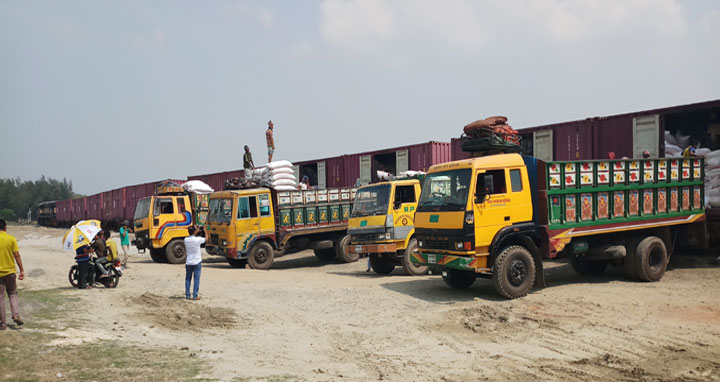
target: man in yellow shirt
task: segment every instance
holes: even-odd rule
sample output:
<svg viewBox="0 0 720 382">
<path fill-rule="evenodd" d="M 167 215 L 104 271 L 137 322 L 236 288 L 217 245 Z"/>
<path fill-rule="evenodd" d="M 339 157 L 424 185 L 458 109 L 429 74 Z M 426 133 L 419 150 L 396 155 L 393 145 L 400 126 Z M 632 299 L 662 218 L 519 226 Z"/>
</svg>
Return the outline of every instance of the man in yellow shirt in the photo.
<svg viewBox="0 0 720 382">
<path fill-rule="evenodd" d="M 111 233 L 109 229 L 104 231 L 104 235 L 105 241 L 107 248 L 107 254 L 106 259 L 107 257 L 108 262 L 112 264 L 118 257 L 118 253 L 117 246 L 114 240 L 110 240 Z"/>
<path fill-rule="evenodd" d="M 16 264 L 20 271 L 17 279 L 24 280 L 24 271 L 16 239 L 7 233 L 7 226 L 5 220 L 0 219 L 0 330 L 5 330 L 7 327 L 6 321 L 5 296 L 6 292 L 9 298 L 11 312 L 13 321 L 18 325 L 24 325 L 19 313 L 19 306 L 17 296 L 16 269 Z"/>
</svg>

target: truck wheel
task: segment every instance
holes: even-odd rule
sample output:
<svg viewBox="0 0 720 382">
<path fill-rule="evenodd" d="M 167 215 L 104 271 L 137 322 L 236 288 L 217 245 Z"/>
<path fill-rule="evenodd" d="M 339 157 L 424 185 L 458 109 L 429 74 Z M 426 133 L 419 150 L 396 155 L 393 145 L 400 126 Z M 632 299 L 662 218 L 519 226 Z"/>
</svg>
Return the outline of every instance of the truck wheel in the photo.
<svg viewBox="0 0 720 382">
<path fill-rule="evenodd" d="M 571 256 L 571 265 L 574 271 L 581 275 L 592 275 L 597 276 L 602 275 L 605 271 L 607 267 L 608 263 L 607 261 L 590 261 L 582 259 L 577 256 Z"/>
<path fill-rule="evenodd" d="M 388 260 L 389 255 L 381 256 L 378 254 L 370 254 L 369 261 L 370 261 L 370 265 L 374 271 L 378 274 L 390 274 L 394 270 L 395 266 L 393 263 Z"/>
<path fill-rule="evenodd" d="M 644 238 L 635 238 L 628 243 L 626 249 L 626 255 L 624 259 L 624 266 L 627 276 L 632 280 L 638 280 L 638 276 L 635 270 L 635 255 L 637 248 L 639 244 Z"/>
<path fill-rule="evenodd" d="M 450 287 L 454 289 L 466 289 L 470 287 L 476 280 L 476 274 L 473 272 L 454 269 L 448 268 L 443 272 L 442 277 L 444 282 Z"/>
<path fill-rule="evenodd" d="M 332 248 L 325 248 L 321 249 L 313 249 L 314 253 L 317 258 L 323 261 L 327 261 L 331 260 L 336 257 L 335 250 Z"/>
<path fill-rule="evenodd" d="M 165 252 L 166 257 L 168 262 L 172 264 L 178 264 L 185 263 L 186 259 L 186 249 L 183 241 L 179 239 L 173 239 L 167 246 Z"/>
<path fill-rule="evenodd" d="M 359 253 L 351 253 L 349 249 L 350 245 L 351 237 L 350 235 L 345 235 L 339 240 L 335 243 L 334 247 L 337 259 L 341 261 L 346 263 L 355 262 L 359 259 Z"/>
<path fill-rule="evenodd" d="M 509 298 L 518 298 L 526 295 L 531 289 L 534 284 L 535 278 L 535 263 L 530 253 L 525 247 L 514 245 L 503 249 L 499 255 L 495 258 L 492 277 L 494 287 L 503 296 Z"/>
<path fill-rule="evenodd" d="M 247 261 L 246 259 L 227 259 L 228 262 L 231 267 L 236 268 L 245 268 Z"/>
<path fill-rule="evenodd" d="M 402 265 L 405 271 L 410 275 L 415 276 L 419 276 L 427 274 L 430 266 L 424 265 L 419 265 L 411 261 L 411 257 L 413 253 L 417 252 L 417 242 L 415 238 L 412 238 L 409 242 L 407 247 L 403 253 L 401 259 Z"/>
<path fill-rule="evenodd" d="M 641 241 L 638 245 L 633 255 L 634 261 L 635 271 L 639 280 L 648 282 L 651 281 L 660 281 L 666 270 L 668 261 L 667 250 L 662 239 L 655 236 L 650 236 Z"/>
<path fill-rule="evenodd" d="M 150 248 L 149 250 L 152 260 L 157 263 L 168 263 L 168 259 L 167 258 L 164 250 L 162 249 L 158 249 Z"/>
<path fill-rule="evenodd" d="M 271 245 L 264 241 L 259 241 L 254 244 L 251 249 L 247 260 L 249 265 L 253 269 L 266 270 L 270 268 L 273 262 L 274 258 L 274 251 Z"/>
</svg>

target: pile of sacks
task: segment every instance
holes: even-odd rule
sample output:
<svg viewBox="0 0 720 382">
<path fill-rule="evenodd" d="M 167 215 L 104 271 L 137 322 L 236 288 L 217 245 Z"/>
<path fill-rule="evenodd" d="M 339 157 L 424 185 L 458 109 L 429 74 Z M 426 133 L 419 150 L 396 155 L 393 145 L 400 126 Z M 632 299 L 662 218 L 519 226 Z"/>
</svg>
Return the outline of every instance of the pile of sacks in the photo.
<svg viewBox="0 0 720 382">
<path fill-rule="evenodd" d="M 720 150 L 711 150 L 707 148 L 696 147 L 695 152 L 695 156 L 705 157 L 705 207 L 720 207 Z M 669 158 L 677 158 L 682 157 L 682 152 L 691 142 L 691 136 L 682 134 L 679 130 L 674 136 L 670 131 L 665 130 L 665 156 Z"/>
<path fill-rule="evenodd" d="M 465 126 L 463 130 L 466 135 L 471 137 L 491 132 L 501 134 L 505 134 L 505 141 L 512 143 L 519 144 L 519 139 L 518 132 L 509 125 L 507 123 L 507 117 L 501 116 L 493 116 L 482 120 L 478 120 Z"/>
<path fill-rule="evenodd" d="M 266 166 L 255 168 L 252 172 L 252 178 L 247 181 L 255 183 L 255 186 L 263 186 L 272 188 L 278 191 L 290 191 L 298 189 L 298 181 L 292 163 L 286 160 L 281 160 L 268 163 Z"/>
<path fill-rule="evenodd" d="M 215 191 L 207 184 L 199 180 L 191 180 L 182 184 L 182 187 L 187 191 L 192 193 L 201 194 L 209 194 Z"/>
</svg>

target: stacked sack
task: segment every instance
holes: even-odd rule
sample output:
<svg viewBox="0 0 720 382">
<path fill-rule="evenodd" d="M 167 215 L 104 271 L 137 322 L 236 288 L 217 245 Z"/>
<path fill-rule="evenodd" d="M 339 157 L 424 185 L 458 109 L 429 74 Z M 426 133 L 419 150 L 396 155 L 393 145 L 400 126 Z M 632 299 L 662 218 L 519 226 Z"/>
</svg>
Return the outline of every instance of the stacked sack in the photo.
<svg viewBox="0 0 720 382">
<path fill-rule="evenodd" d="M 298 183 L 292 163 L 286 160 L 279 161 L 271 162 L 265 166 L 252 170 L 252 179 L 249 181 L 255 184 L 255 186 L 264 186 L 272 188 L 278 191 L 290 191 L 298 189 Z"/>
<path fill-rule="evenodd" d="M 708 148 L 701 148 L 697 147 L 694 155 L 705 158 L 705 207 L 720 207 L 720 150 L 713 151 Z M 688 135 L 684 135 L 679 131 L 673 136 L 670 131 L 665 130 L 665 156 L 671 158 L 677 158 L 682 157 L 682 152 L 690 143 L 691 137 Z"/>
<path fill-rule="evenodd" d="M 488 132 L 491 132 L 499 134 L 504 134 L 505 140 L 510 143 L 519 144 L 519 139 L 518 132 L 509 125 L 507 123 L 507 117 L 501 116 L 493 116 L 482 120 L 478 120 L 465 126 L 463 130 L 466 135 L 471 137 Z"/>
</svg>

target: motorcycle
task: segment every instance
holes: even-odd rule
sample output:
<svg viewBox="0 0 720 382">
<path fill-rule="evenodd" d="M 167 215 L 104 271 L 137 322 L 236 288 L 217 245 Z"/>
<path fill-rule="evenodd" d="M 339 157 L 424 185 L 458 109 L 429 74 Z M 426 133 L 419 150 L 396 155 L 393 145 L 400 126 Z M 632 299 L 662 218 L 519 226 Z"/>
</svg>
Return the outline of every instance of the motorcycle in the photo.
<svg viewBox="0 0 720 382">
<path fill-rule="evenodd" d="M 121 260 L 116 260 L 112 263 L 108 263 L 102 265 L 108 272 L 109 277 L 101 278 L 102 273 L 95 271 L 96 272 L 89 271 L 87 277 L 87 283 L 89 286 L 92 282 L 93 273 L 95 278 L 95 282 L 103 285 L 107 288 L 116 288 L 119 283 L 119 280 L 122 275 Z M 74 287 L 78 287 L 79 270 L 76 262 L 70 269 L 68 277 L 70 284 Z M 95 270 L 95 259 L 90 259 L 90 270 Z"/>
</svg>

